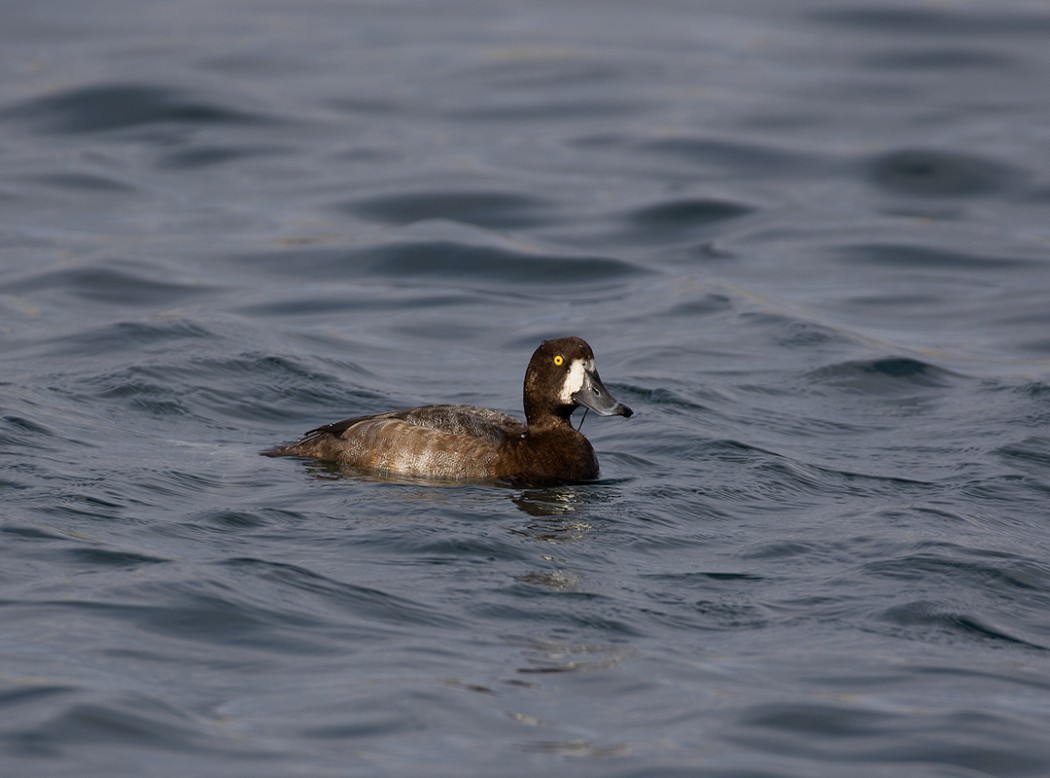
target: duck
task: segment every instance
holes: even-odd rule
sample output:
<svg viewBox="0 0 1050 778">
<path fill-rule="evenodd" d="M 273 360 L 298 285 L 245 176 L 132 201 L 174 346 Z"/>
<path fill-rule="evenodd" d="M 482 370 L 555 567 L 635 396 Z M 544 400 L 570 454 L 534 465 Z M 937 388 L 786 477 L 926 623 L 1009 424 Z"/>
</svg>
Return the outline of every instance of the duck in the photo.
<svg viewBox="0 0 1050 778">
<path fill-rule="evenodd" d="M 299 457 L 336 463 L 343 469 L 356 473 L 438 481 L 489 481 L 528 486 L 568 484 L 592 480 L 599 475 L 599 463 L 591 443 L 571 422 L 572 415 L 580 406 L 601 416 L 632 417 L 633 409 L 615 399 L 600 378 L 591 346 L 583 338 L 573 336 L 541 341 L 526 367 L 523 389 L 524 421 L 494 409 L 458 404 L 436 404 L 353 417 L 308 430 L 297 442 L 276 446 L 260 453 L 272 457 Z"/>
</svg>

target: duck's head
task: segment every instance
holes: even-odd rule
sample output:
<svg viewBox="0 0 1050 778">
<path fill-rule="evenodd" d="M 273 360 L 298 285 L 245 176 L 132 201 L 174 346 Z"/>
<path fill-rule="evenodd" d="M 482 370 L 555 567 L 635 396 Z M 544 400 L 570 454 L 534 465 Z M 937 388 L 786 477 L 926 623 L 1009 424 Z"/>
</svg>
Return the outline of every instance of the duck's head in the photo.
<svg viewBox="0 0 1050 778">
<path fill-rule="evenodd" d="M 578 337 L 566 337 L 542 342 L 534 353 L 527 368 L 524 385 L 524 409 L 529 424 L 547 414 L 568 419 L 577 407 L 583 406 L 603 416 L 632 416 L 634 411 L 614 398 L 602 382 L 596 369 L 593 351 L 587 342 Z"/>
</svg>

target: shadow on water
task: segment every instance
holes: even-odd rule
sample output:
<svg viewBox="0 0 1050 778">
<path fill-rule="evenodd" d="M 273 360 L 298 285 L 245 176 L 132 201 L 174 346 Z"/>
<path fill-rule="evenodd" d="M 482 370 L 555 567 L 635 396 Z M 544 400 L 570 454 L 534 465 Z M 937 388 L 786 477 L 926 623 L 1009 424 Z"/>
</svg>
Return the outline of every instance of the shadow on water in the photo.
<svg viewBox="0 0 1050 778">
<path fill-rule="evenodd" d="M 875 157 L 867 165 L 867 175 L 872 183 L 890 193 L 918 197 L 971 197 L 993 193 L 1017 182 L 1020 173 L 1008 166 L 968 154 L 920 149 L 899 149 Z"/>
<path fill-rule="evenodd" d="M 340 206 L 350 213 L 385 223 L 402 224 L 431 219 L 447 219 L 497 229 L 521 228 L 549 222 L 554 203 L 513 193 L 497 191 L 450 191 L 446 189 L 432 192 L 413 192 L 374 197 Z"/>
<path fill-rule="evenodd" d="M 108 84 L 75 88 L 55 94 L 30 99 L 0 111 L 0 120 L 11 120 L 28 125 L 38 131 L 66 134 L 92 133 L 131 129 L 144 126 L 176 123 L 193 124 L 249 124 L 272 123 L 274 118 L 229 107 L 220 100 L 212 102 L 180 90 L 161 86 L 129 84 Z"/>
</svg>

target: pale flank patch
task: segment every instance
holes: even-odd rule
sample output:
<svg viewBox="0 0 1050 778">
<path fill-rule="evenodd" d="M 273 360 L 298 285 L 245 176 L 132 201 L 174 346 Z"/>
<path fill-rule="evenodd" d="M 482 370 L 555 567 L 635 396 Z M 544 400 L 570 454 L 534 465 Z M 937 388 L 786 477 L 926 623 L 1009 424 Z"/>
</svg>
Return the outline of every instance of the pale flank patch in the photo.
<svg viewBox="0 0 1050 778">
<path fill-rule="evenodd" d="M 584 385 L 586 371 L 593 370 L 594 366 L 593 360 L 574 359 L 571 364 L 569 372 L 563 384 L 559 398 L 561 402 L 567 405 L 573 402 L 572 395 L 582 389 Z"/>
</svg>

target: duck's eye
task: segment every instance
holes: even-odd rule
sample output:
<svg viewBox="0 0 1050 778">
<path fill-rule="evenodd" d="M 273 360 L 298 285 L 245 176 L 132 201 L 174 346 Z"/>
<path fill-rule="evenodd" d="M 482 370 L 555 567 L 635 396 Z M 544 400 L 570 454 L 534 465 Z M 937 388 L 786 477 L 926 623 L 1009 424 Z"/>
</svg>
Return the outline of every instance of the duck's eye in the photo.
<svg viewBox="0 0 1050 778">
<path fill-rule="evenodd" d="M 564 359 L 562 355 L 557 355 L 553 357 L 553 361 L 556 366 L 562 366 L 564 363 Z"/>
</svg>

